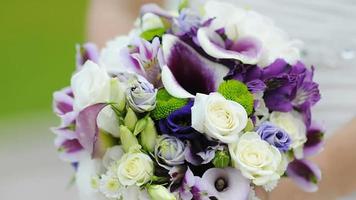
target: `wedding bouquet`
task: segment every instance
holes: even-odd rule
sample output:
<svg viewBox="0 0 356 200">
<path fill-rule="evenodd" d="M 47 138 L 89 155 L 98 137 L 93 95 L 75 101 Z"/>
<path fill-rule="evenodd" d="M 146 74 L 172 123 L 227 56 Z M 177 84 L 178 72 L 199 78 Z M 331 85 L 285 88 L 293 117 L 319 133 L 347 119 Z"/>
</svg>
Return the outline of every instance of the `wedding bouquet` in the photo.
<svg viewBox="0 0 356 200">
<path fill-rule="evenodd" d="M 75 169 L 75 179 L 81 199 L 136 200 L 146 199 L 159 200 L 192 200 L 209 199 L 230 200 L 256 199 L 253 188 L 262 187 L 268 192 L 274 189 L 282 177 L 289 177 L 308 192 L 316 191 L 322 174 L 317 166 L 306 159 L 322 150 L 323 131 L 311 120 L 311 109 L 320 99 L 318 84 L 313 81 L 314 68 L 305 66 L 300 60 L 299 42 L 291 39 L 269 19 L 251 10 L 216 1 L 201 3 L 183 1 L 176 11 L 166 11 L 153 4 L 143 6 L 135 27 L 130 34 L 113 39 L 101 52 L 91 43 L 77 47 L 77 69 L 72 77 L 70 86 L 54 93 L 54 111 L 61 119 L 61 126 L 52 129 L 57 136 L 55 144 L 62 159 L 71 163 Z"/>
</svg>

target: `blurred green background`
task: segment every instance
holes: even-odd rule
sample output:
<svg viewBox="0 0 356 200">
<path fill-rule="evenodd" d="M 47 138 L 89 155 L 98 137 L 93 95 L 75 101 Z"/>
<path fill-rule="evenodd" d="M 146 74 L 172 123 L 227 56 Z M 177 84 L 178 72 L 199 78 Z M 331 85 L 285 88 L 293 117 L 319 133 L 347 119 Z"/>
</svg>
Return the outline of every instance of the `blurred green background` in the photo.
<svg viewBox="0 0 356 200">
<path fill-rule="evenodd" d="M 87 6 L 88 2 L 85 0 L 13 0 L 0 0 L 0 56 L 1 60 L 0 103 L 0 122 L 4 122 L 8 120 L 27 118 L 33 114 L 38 113 L 42 113 L 46 114 L 51 112 L 52 95 L 53 91 L 57 90 L 69 85 L 70 80 L 70 76 L 75 67 L 75 44 L 84 42 L 85 38 L 85 25 Z"/>
</svg>

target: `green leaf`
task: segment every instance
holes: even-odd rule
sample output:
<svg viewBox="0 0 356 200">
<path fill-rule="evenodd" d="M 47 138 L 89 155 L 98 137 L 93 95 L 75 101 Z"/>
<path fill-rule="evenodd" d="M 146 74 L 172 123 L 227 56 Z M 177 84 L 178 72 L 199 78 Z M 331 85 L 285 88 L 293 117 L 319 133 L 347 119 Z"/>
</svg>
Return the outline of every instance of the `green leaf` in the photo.
<svg viewBox="0 0 356 200">
<path fill-rule="evenodd" d="M 189 6 L 189 0 L 181 0 L 181 1 L 178 8 L 179 12 L 181 12 L 181 11 Z"/>
<path fill-rule="evenodd" d="M 150 41 L 154 39 L 156 37 L 162 37 L 163 35 L 166 31 L 166 29 L 164 28 L 158 28 L 156 29 L 148 30 L 142 33 L 141 33 L 140 37 L 148 41 Z"/>
</svg>

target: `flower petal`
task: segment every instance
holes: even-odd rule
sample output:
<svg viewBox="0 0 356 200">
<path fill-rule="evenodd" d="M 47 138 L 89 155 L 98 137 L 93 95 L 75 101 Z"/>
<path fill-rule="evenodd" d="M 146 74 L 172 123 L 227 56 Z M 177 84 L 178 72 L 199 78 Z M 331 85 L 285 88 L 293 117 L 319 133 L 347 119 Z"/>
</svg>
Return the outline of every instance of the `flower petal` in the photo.
<svg viewBox="0 0 356 200">
<path fill-rule="evenodd" d="M 250 183 L 241 173 L 238 169 L 232 168 L 226 168 L 222 169 L 216 168 L 211 168 L 205 172 L 201 180 L 206 183 L 207 190 L 210 195 L 214 196 L 218 199 L 225 199 L 244 200 L 248 197 L 250 190 Z M 222 191 L 218 191 L 215 186 L 216 182 L 220 178 L 226 181 L 229 185 Z"/>
<path fill-rule="evenodd" d="M 203 27 L 198 30 L 198 34 L 197 36 L 199 43 L 206 53 L 215 58 L 222 59 L 233 59 L 238 60 L 246 64 L 256 64 L 258 61 L 261 54 L 261 45 L 259 41 L 253 38 L 241 38 L 236 42 L 228 49 L 223 46 L 219 45 L 213 41 L 217 41 L 217 38 L 221 38 L 215 31 L 211 30 L 207 27 Z"/>
<path fill-rule="evenodd" d="M 307 132 L 307 141 L 304 145 L 304 156 L 309 157 L 315 155 L 319 153 L 323 150 L 324 142 L 324 134 L 323 132 L 322 127 L 319 126 L 313 123 Z"/>
<path fill-rule="evenodd" d="M 212 62 L 198 54 L 194 49 L 186 44 L 175 36 L 168 34 L 164 35 L 162 40 L 164 57 L 167 64 L 162 70 L 162 81 L 168 92 L 173 96 L 179 98 L 192 98 L 197 93 L 203 93 L 207 94 L 216 91 L 218 85 L 222 82 L 225 75 L 229 72 L 228 68 L 217 63 Z"/>
<path fill-rule="evenodd" d="M 308 192 L 315 192 L 319 189 L 317 184 L 321 179 L 321 172 L 317 165 L 307 160 L 295 160 L 289 164 L 286 172 L 288 177 L 289 177 L 301 188 L 305 191 Z"/>
<path fill-rule="evenodd" d="M 172 20 L 173 16 L 171 13 L 163 9 L 156 4 L 152 3 L 150 4 L 146 4 L 141 7 L 141 12 L 140 10 L 141 16 L 142 16 L 148 13 L 151 13 L 167 19 Z"/>
<path fill-rule="evenodd" d="M 95 158 L 103 156 L 105 152 L 103 149 L 104 148 L 111 145 L 113 142 L 111 138 L 108 134 L 104 133 L 99 133 L 99 130 L 97 120 L 99 113 L 108 105 L 104 103 L 100 103 L 88 107 L 82 110 L 79 114 L 77 118 L 76 130 L 78 137 L 79 142 L 84 148 L 88 152 Z"/>
<path fill-rule="evenodd" d="M 76 48 L 76 61 L 77 71 L 79 71 L 86 61 L 90 60 L 96 63 L 98 63 L 99 57 L 99 51 L 96 45 L 92 43 L 87 43 L 83 45 L 77 45 Z"/>
</svg>

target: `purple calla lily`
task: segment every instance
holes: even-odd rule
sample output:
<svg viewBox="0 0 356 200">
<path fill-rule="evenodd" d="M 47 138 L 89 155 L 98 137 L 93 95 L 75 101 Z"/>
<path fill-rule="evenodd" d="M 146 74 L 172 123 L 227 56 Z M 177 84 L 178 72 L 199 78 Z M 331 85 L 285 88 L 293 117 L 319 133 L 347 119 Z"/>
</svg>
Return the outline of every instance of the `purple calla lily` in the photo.
<svg viewBox="0 0 356 200">
<path fill-rule="evenodd" d="M 78 114 L 77 121 L 76 132 L 78 136 L 79 143 L 83 146 L 85 150 L 91 154 L 93 158 L 100 158 L 105 154 L 105 149 L 113 145 L 114 141 L 107 133 L 103 133 L 99 130 L 97 122 L 97 118 L 101 110 L 103 110 L 109 104 L 103 103 L 98 103 L 100 104 L 95 104 L 84 109 Z"/>
<path fill-rule="evenodd" d="M 197 36 L 199 43 L 205 52 L 211 56 L 215 58 L 222 59 L 232 59 L 240 61 L 247 64 L 256 64 L 261 56 L 261 43 L 259 40 L 250 37 L 240 38 L 236 41 L 229 41 L 231 40 L 224 41 L 220 35 L 214 30 L 209 27 L 203 27 L 198 30 Z"/>
<path fill-rule="evenodd" d="M 196 93 L 201 93 L 208 94 L 215 91 L 229 70 L 224 66 L 210 61 L 203 57 L 192 48 L 175 36 L 167 34 L 163 36 L 162 44 L 163 46 L 163 52 L 166 64 L 162 69 L 162 82 L 167 91 L 173 96 L 179 98 L 193 98 Z"/>
<path fill-rule="evenodd" d="M 222 169 L 218 168 L 212 168 L 207 170 L 202 177 L 202 181 L 204 182 L 206 186 L 210 196 L 214 196 L 216 199 L 223 200 L 233 199 L 236 200 L 245 200 L 248 198 L 250 190 L 250 181 L 245 178 L 238 169 L 232 168 L 226 168 Z"/>
<path fill-rule="evenodd" d="M 321 179 L 321 172 L 317 165 L 307 160 L 295 160 L 290 163 L 289 164 L 286 172 L 287 176 L 293 180 L 297 185 L 305 191 L 308 192 L 314 192 L 318 190 L 318 183 Z"/>
</svg>

